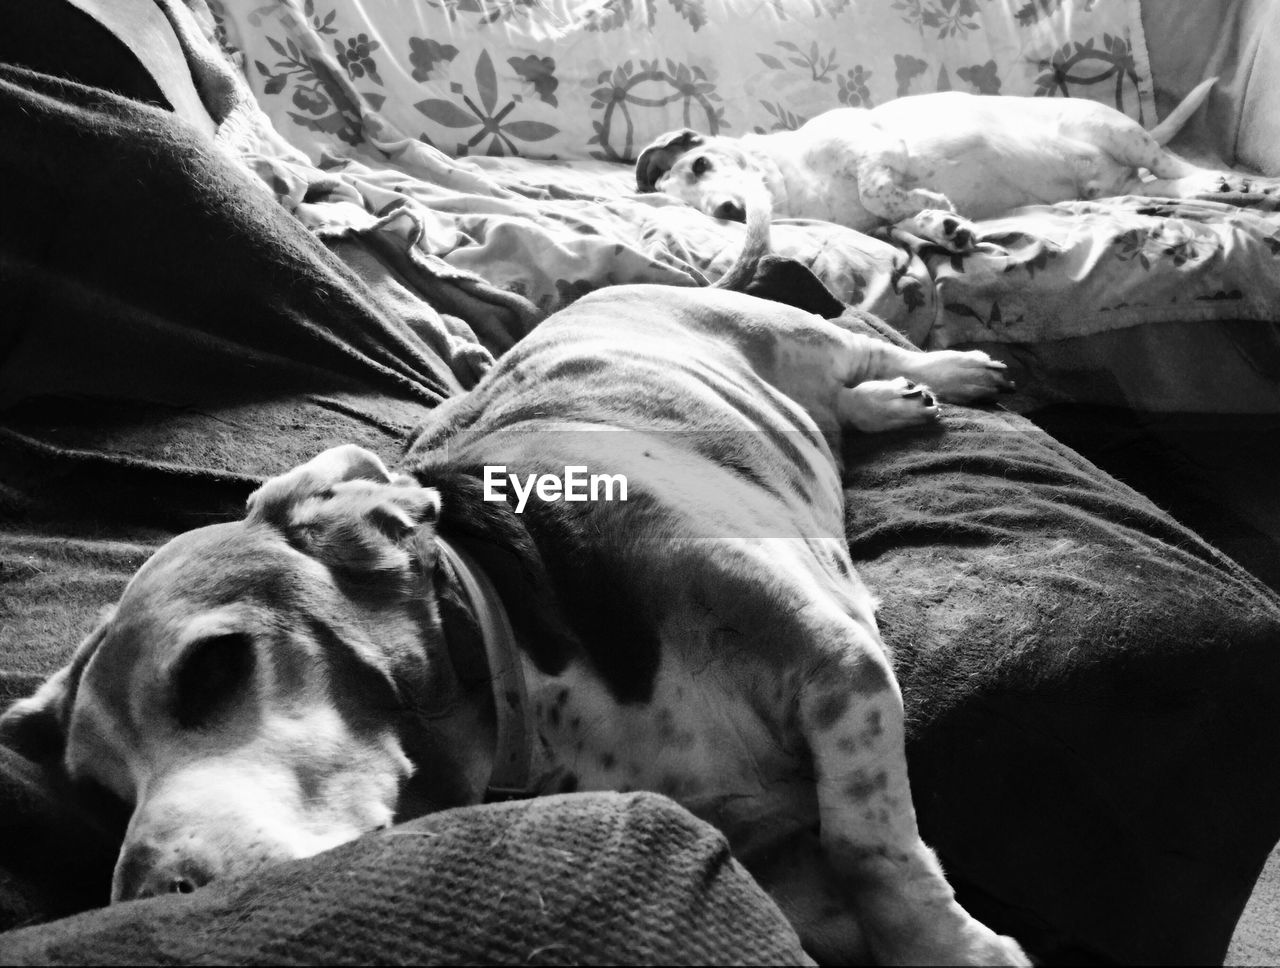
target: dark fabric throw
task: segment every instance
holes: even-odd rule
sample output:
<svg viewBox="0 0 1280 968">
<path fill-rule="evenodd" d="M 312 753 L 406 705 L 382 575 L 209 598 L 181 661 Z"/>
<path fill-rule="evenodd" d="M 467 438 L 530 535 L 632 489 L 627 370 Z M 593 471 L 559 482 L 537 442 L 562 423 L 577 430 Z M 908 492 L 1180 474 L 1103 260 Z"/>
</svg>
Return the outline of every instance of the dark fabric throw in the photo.
<svg viewBox="0 0 1280 968">
<path fill-rule="evenodd" d="M 172 896 L 124 905 L 0 937 L 0 959 L 9 964 L 117 965 L 250 964 L 495 964 L 574 965 L 586 964 L 785 965 L 812 964 L 780 912 L 731 855 L 721 834 L 656 794 L 583 794 L 442 812 L 344 846 L 309 861 L 284 864 L 251 879 L 224 882 L 189 896 Z"/>
<path fill-rule="evenodd" d="M 909 758 L 920 822 L 971 910 L 1048 961 L 1176 962 L 1220 960 L 1257 873 L 1280 832 L 1280 735 L 1269 721 L 1280 700 L 1280 600 L 1184 528 L 1020 418 L 998 411 L 948 409 L 940 429 L 850 440 L 847 531 L 856 564 L 875 595 L 908 706 Z M 176 530 L 238 515 L 255 483 L 338 443 L 360 443 L 393 462 L 409 430 L 433 404 L 465 383 L 395 311 L 387 296 L 275 206 L 243 171 L 164 111 L 33 73 L 0 67 L 0 167 L 11 189 L 0 234 L 0 705 L 27 692 L 58 666 L 149 553 Z M 706 829 L 659 799 L 586 796 L 439 815 L 191 897 L 139 902 L 0 936 L 0 961 L 83 963 L 204 962 L 782 962 L 795 958 L 794 938 Z M 105 903 L 120 814 L 55 786 L 21 757 L 0 749 L 0 931 Z"/>
<path fill-rule="evenodd" d="M 253 177 L 169 113 L 83 86 L 18 69 L 0 67 L 0 175 L 15 189 L 0 228 L 0 273 L 6 310 L 0 328 L 0 450 L 9 472 L 41 485 L 19 488 L 22 497 L 61 507 L 103 490 L 105 482 L 128 488 L 150 472 L 192 479 L 171 483 L 245 492 L 253 477 L 280 471 L 332 440 L 348 437 L 376 448 L 401 435 L 432 405 L 460 388 L 454 376 L 401 319 L 391 314 L 363 282 L 267 195 Z"/>
</svg>

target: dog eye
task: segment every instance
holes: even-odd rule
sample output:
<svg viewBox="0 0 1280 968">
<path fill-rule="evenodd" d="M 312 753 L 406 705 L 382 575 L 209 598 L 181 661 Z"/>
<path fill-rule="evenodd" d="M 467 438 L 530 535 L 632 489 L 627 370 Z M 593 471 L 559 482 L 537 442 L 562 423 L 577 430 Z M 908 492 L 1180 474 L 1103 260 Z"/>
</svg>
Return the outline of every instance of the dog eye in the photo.
<svg viewBox="0 0 1280 968">
<path fill-rule="evenodd" d="M 182 729 L 197 729 L 210 724 L 233 705 L 249 686 L 255 663 L 255 653 L 248 635 L 234 633 L 198 640 L 189 646 L 173 676 L 173 715 Z"/>
<path fill-rule="evenodd" d="M 708 172 L 712 167 L 711 161 L 705 156 L 699 156 L 693 160 L 691 167 L 692 172 L 695 177 L 700 177 Z"/>
</svg>

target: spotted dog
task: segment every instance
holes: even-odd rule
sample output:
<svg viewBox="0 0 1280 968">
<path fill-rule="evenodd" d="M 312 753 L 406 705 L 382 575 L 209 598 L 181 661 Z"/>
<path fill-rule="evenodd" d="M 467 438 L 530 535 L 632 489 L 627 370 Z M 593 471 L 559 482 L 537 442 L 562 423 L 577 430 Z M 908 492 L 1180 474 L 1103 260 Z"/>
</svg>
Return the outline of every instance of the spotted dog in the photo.
<svg viewBox="0 0 1280 968">
<path fill-rule="evenodd" d="M 1018 945 L 975 920 L 960 905 L 918 830 L 906 771 L 902 698 L 875 621 L 873 599 L 854 571 L 844 538 L 839 462 L 841 434 L 919 426 L 939 420 L 938 400 L 963 404 L 990 398 L 1006 384 L 1001 366 L 979 352 L 916 352 L 866 337 L 804 311 L 731 291 L 627 285 L 590 294 L 547 320 L 505 355 L 472 391 L 436 409 L 396 474 L 358 446 L 340 446 L 261 486 L 241 519 L 177 536 L 144 565 L 68 665 L 0 719 L 8 741 L 59 764 L 73 780 L 103 786 L 133 809 L 111 885 L 114 902 L 187 890 L 285 859 L 303 857 L 428 811 L 505 796 L 584 790 L 660 790 L 722 830 L 739 856 L 791 918 L 808 950 L 823 961 L 940 964 L 1028 964 Z M 482 494 L 486 466 L 526 477 L 582 465 L 628 478 L 626 501 L 531 501 L 523 514 Z"/>
<path fill-rule="evenodd" d="M 664 134 L 641 153 L 635 166 L 639 191 L 669 193 L 718 219 L 745 220 L 745 195 L 752 186 L 763 186 L 778 217 L 825 219 L 863 232 L 908 219 L 907 229 L 957 252 L 971 248 L 977 236 L 970 220 L 996 217 L 1020 206 L 1130 194 L 1183 198 L 1224 189 L 1232 175 L 1198 168 L 1162 148 L 1202 104 L 1216 79 L 1202 81 L 1151 133 L 1115 109 L 1085 99 L 977 95 L 949 92 L 903 97 L 872 108 L 841 108 L 822 113 L 795 130 L 730 137 L 704 135 L 689 129 Z"/>
</svg>

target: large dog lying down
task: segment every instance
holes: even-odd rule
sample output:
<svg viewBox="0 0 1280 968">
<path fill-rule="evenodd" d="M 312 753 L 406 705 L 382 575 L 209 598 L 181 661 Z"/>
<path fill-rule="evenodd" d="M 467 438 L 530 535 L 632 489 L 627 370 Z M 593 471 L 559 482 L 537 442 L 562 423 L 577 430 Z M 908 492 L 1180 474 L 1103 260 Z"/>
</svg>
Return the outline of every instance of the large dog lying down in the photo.
<svg viewBox="0 0 1280 968">
<path fill-rule="evenodd" d="M 3 717 L 4 734 L 27 750 L 50 750 L 73 779 L 102 785 L 134 808 L 111 886 L 114 901 L 192 890 L 214 878 L 247 874 L 273 861 L 310 855 L 416 814 L 514 792 L 649 788 L 668 794 L 725 832 L 735 851 L 793 920 L 809 951 L 829 962 L 1026 964 L 1020 948 L 965 913 L 917 831 L 904 754 L 902 700 L 874 620 L 872 598 L 853 572 L 844 538 L 838 452 L 842 430 L 886 431 L 940 420 L 935 397 L 960 404 L 993 396 L 1005 383 L 1001 367 L 979 352 L 913 352 L 858 335 L 809 313 L 733 292 L 632 285 L 596 292 L 549 319 L 510 351 L 472 392 L 437 409 L 396 475 L 359 447 L 338 447 L 265 484 L 250 498 L 246 519 L 181 534 L 148 560 L 68 665 Z M 485 499 L 485 466 L 525 476 L 580 466 L 628 477 L 628 499 L 569 502 L 533 497 L 520 515 L 511 502 Z"/>
<path fill-rule="evenodd" d="M 777 217 L 825 219 L 862 231 L 912 218 L 923 236 L 956 249 L 968 248 L 976 235 L 968 220 L 995 217 L 1020 206 L 1130 194 L 1181 198 L 1221 190 L 1236 176 L 1193 166 L 1161 147 L 1186 123 L 1208 94 L 1216 78 L 1202 82 L 1151 133 L 1115 109 L 1085 99 L 978 95 L 950 92 L 902 97 L 872 108 L 840 108 L 823 113 L 795 130 L 733 137 L 703 135 L 688 128 L 661 136 L 641 153 L 635 165 L 638 191 L 668 193 L 717 218 L 744 221 L 750 189 L 762 185 Z M 1143 170 L 1155 178 L 1143 181 Z"/>
</svg>

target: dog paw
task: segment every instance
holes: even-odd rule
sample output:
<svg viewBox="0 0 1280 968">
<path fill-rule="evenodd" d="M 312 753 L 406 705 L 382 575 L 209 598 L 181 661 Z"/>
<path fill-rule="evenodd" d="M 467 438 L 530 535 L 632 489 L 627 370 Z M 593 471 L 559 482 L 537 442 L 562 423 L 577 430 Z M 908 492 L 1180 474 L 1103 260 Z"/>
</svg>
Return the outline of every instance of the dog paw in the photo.
<svg viewBox="0 0 1280 968">
<path fill-rule="evenodd" d="M 915 937 L 912 943 L 883 957 L 881 963 L 953 965 L 962 966 L 1030 966 L 1034 964 L 1018 942 L 1010 937 L 998 934 L 972 918 L 967 918 L 967 923 L 957 933 L 941 938 Z"/>
<path fill-rule="evenodd" d="M 978 966 L 1032 966 L 1032 961 L 1019 944 L 1011 937 L 1000 935 L 975 922 L 974 927 L 981 930 L 971 932 L 958 959 L 951 963 Z"/>
<path fill-rule="evenodd" d="M 930 209 L 919 212 L 903 221 L 899 226 L 922 239 L 954 253 L 972 252 L 976 248 L 978 236 L 975 224 L 947 209 Z"/>
<path fill-rule="evenodd" d="M 929 387 L 911 381 L 903 376 L 887 380 L 865 381 L 853 387 L 841 389 L 838 400 L 838 413 L 842 422 L 865 432 L 878 432 L 915 427 L 935 422 L 941 416 L 937 401 Z"/>
<path fill-rule="evenodd" d="M 923 353 L 912 369 L 911 375 L 931 388 L 943 402 L 966 404 L 988 399 L 1002 392 L 1012 392 L 1016 387 L 1007 372 L 1007 365 L 978 350 L 965 351 L 943 350 Z"/>
</svg>

